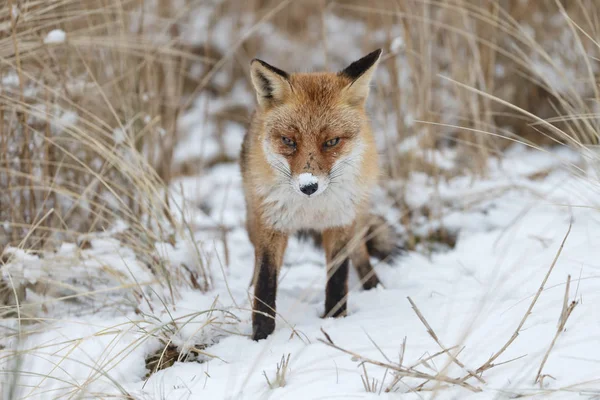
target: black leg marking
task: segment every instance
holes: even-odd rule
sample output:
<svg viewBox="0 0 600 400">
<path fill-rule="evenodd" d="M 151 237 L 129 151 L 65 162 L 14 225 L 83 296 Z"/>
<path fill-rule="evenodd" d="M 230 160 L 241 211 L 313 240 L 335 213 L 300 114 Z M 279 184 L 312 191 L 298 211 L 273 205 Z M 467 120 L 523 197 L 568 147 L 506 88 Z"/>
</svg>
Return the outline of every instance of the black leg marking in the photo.
<svg viewBox="0 0 600 400">
<path fill-rule="evenodd" d="M 356 269 L 361 281 L 364 290 L 369 290 L 376 287 L 380 282 L 369 260 L 366 260 L 356 265 Z"/>
<path fill-rule="evenodd" d="M 253 340 L 257 341 L 265 338 L 273 332 L 275 327 L 275 319 L 277 280 L 278 271 L 277 267 L 269 254 L 264 254 L 260 260 L 258 276 L 255 284 L 253 314 Z"/>
<path fill-rule="evenodd" d="M 325 313 L 324 317 L 338 317 L 346 315 L 346 306 L 348 287 L 349 260 L 347 256 L 338 267 L 332 266 L 331 268 L 335 270 L 331 277 L 327 280 L 326 290 Z"/>
</svg>

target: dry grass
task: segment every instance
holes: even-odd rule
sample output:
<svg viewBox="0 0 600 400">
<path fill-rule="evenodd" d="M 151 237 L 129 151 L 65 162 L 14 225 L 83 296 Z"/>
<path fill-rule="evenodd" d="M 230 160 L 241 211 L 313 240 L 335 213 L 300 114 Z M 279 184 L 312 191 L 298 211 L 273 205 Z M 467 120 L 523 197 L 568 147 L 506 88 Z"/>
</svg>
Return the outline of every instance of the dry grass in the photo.
<svg viewBox="0 0 600 400">
<path fill-rule="evenodd" d="M 113 236 L 137 254 L 139 260 L 148 266 L 156 276 L 156 281 L 172 290 L 173 282 L 182 282 L 205 291 L 211 283 L 199 252 L 197 262 L 186 271 L 171 270 L 156 250 L 158 242 L 174 243 L 178 239 L 192 240 L 185 221 L 173 215 L 179 212 L 172 202 L 168 187 L 171 177 L 173 150 L 178 138 L 177 122 L 185 104 L 185 88 L 191 63 L 211 64 L 209 59 L 182 45 L 177 26 L 179 15 L 172 15 L 166 2 L 140 10 L 140 2 L 131 0 L 99 0 L 81 2 L 72 0 L 34 1 L 10 1 L 0 11 L 0 76 L 0 220 L 0 249 L 15 248 L 42 255 L 55 250 L 66 242 L 77 243 L 83 251 L 90 245 L 87 236 L 110 229 L 119 220 L 127 227 Z M 51 43 L 45 40 L 47 34 L 56 28 L 67 32 L 64 42 Z M 13 297 L 9 292 L 17 290 L 4 285 L 1 297 Z M 8 264 L 13 257 L 6 250 L 1 261 Z M 157 22 L 148 22 L 149 14 L 152 18 L 161 17 Z"/>
<path fill-rule="evenodd" d="M 323 334 L 325 335 L 325 339 L 319 339 L 320 342 L 326 345 L 349 355 L 361 364 L 369 364 L 391 371 L 394 378 L 393 382 L 386 391 L 394 391 L 397 383 L 403 378 L 414 378 L 425 383 L 432 382 L 459 386 L 473 392 L 480 392 L 481 388 L 472 385 L 459 378 L 451 377 L 441 373 L 437 373 L 433 374 L 419 370 L 418 367 L 423 365 L 427 366 L 427 361 L 431 360 L 431 357 L 420 361 L 416 364 L 411 366 L 404 366 L 401 361 L 394 362 L 384 355 L 385 361 L 381 361 L 365 357 L 353 351 L 338 346 L 326 332 L 322 330 Z M 380 384 L 370 383 L 365 387 L 370 389 L 377 388 L 384 384 L 383 380 Z M 449 350 L 445 350 L 435 354 L 433 358 L 438 357 L 447 352 Z M 417 391 L 422 390 L 422 386 L 411 389 L 411 391 Z"/>
<path fill-rule="evenodd" d="M 373 377 L 369 377 L 367 369 L 365 363 L 362 363 L 363 372 L 361 375 L 361 379 L 364 388 L 367 393 L 375 393 L 379 395 L 382 393 L 386 379 L 388 371 L 386 368 L 383 375 L 380 381 Z"/>
<path fill-rule="evenodd" d="M 289 363 L 291 354 L 288 354 L 287 357 L 283 355 L 279 363 L 277 363 L 274 377 L 270 380 L 265 370 L 263 371 L 263 375 L 270 389 L 273 389 L 285 387 L 287 382 L 286 380 L 290 369 Z"/>
<path fill-rule="evenodd" d="M 248 85 L 247 64 L 257 54 L 288 70 L 337 68 L 347 61 L 336 46 L 342 40 L 333 23 L 340 18 L 363 24 L 364 30 L 380 33 L 353 45 L 366 50 L 379 46 L 388 49 L 379 76 L 381 83 L 373 97 L 373 118 L 382 133 L 388 175 L 395 179 L 417 169 L 442 180 L 465 170 L 484 175 L 487 159 L 515 141 L 537 145 L 561 142 L 578 148 L 597 143 L 596 91 L 597 25 L 598 8 L 594 1 L 561 2 L 380 0 L 366 5 L 356 1 L 328 1 L 284 2 L 272 0 L 237 2 L 180 1 L 181 7 L 171 8 L 166 0 L 140 7 L 135 0 L 104 0 L 81 2 L 72 0 L 12 1 L 0 13 L 0 28 L 6 33 L 0 41 L 0 75 L 4 78 L 0 96 L 0 172 L 1 176 L 0 245 L 34 249 L 52 249 L 66 240 L 75 241 L 80 234 L 106 229 L 116 219 L 124 220 L 129 227 L 126 237 L 144 255 L 157 240 L 172 240 L 173 234 L 182 230 L 172 218 L 169 196 L 162 190 L 176 174 L 194 173 L 217 162 L 231 160 L 224 137 L 228 124 L 246 125 L 252 106 L 236 101 L 234 90 L 239 82 Z M 205 118 L 213 122 L 222 152 L 214 159 L 173 159 L 175 146 L 187 132 L 179 132 L 176 120 L 202 92 L 227 104 Z M 451 170 L 441 167 L 432 150 L 450 146 L 458 149 L 457 166 Z M 202 36 L 190 38 L 190 21 L 201 12 L 208 15 Z M 44 36 L 55 27 L 66 31 L 65 43 L 44 44 Z M 226 18 L 232 27 L 229 38 L 214 37 L 222 33 L 217 25 Z M 277 47 L 264 25 L 294 46 Z M 305 65 L 306 51 L 323 53 L 316 65 Z M 403 150 L 399 145 L 412 136 L 416 145 Z M 403 193 L 396 193 L 400 205 Z"/>
<path fill-rule="evenodd" d="M 569 293 L 571 278 L 569 274 L 565 288 L 565 292 L 563 306 L 559 320 L 557 326 L 557 330 L 553 339 L 547 351 L 546 352 L 538 370 L 536 377 L 535 382 L 540 384 L 540 387 L 543 387 L 543 381 L 545 377 L 552 377 L 549 375 L 542 374 L 542 372 L 546 362 L 560 335 L 565 329 L 566 323 L 571 314 L 579 302 L 575 300 L 569 302 Z"/>
</svg>

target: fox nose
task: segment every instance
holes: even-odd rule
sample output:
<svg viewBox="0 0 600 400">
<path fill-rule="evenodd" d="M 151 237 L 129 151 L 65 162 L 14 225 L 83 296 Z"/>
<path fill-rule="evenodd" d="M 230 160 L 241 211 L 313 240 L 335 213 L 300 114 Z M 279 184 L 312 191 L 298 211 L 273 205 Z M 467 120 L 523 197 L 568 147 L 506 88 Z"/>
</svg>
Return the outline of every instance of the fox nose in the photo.
<svg viewBox="0 0 600 400">
<path fill-rule="evenodd" d="M 318 183 L 310 183 L 310 184 L 303 186 L 300 187 L 301 192 L 309 196 L 315 193 L 318 189 Z"/>
</svg>

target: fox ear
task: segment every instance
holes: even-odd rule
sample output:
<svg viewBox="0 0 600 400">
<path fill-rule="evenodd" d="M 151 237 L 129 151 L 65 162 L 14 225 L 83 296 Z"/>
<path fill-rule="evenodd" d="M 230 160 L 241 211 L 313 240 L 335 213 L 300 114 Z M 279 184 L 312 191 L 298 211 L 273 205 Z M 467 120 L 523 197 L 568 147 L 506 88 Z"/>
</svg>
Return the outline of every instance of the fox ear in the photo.
<svg viewBox="0 0 600 400">
<path fill-rule="evenodd" d="M 283 101 L 288 96 L 292 89 L 289 80 L 289 75 L 284 71 L 272 66 L 261 60 L 257 59 L 253 59 L 251 63 L 251 79 L 256 92 L 258 101 L 261 106 L 265 107 L 274 103 Z"/>
<path fill-rule="evenodd" d="M 350 80 L 351 82 L 345 89 L 348 101 L 352 104 L 363 104 L 367 99 L 369 92 L 369 84 L 382 54 L 382 50 L 378 49 L 352 63 L 337 74 L 340 76 Z"/>
</svg>

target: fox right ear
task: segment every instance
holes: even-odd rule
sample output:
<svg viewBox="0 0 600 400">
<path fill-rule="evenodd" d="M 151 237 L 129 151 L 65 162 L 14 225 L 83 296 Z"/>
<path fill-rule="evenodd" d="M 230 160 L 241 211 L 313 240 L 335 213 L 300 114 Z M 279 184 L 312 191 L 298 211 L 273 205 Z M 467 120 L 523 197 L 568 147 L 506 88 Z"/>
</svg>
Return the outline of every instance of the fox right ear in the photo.
<svg viewBox="0 0 600 400">
<path fill-rule="evenodd" d="M 274 67 L 263 61 L 258 59 L 253 59 L 251 63 L 251 79 L 257 95 L 258 102 L 262 107 L 266 107 L 274 103 L 283 101 L 289 94 L 292 90 L 289 80 L 289 76 L 286 72 Z"/>
<path fill-rule="evenodd" d="M 382 50 L 378 49 L 356 61 L 351 64 L 343 70 L 338 73 L 338 75 L 343 77 L 350 81 L 350 83 L 346 88 L 346 95 L 349 102 L 353 104 L 364 104 L 369 93 L 369 86 L 373 75 L 375 71 L 381 56 Z"/>
</svg>

